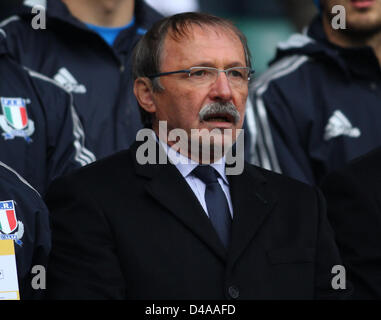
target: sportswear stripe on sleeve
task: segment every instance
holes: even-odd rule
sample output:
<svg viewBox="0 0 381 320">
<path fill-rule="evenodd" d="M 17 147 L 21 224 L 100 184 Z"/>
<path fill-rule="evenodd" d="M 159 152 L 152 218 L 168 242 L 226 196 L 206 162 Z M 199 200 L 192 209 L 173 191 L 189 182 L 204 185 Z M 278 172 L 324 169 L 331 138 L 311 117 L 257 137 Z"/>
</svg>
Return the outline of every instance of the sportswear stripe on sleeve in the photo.
<svg viewBox="0 0 381 320">
<path fill-rule="evenodd" d="M 75 138 L 74 144 L 73 144 L 76 151 L 75 160 L 82 166 L 89 164 L 95 161 L 96 159 L 95 155 L 89 150 L 85 146 L 85 134 L 80 120 L 76 112 L 73 102 L 73 98 L 71 93 L 60 84 L 54 80 L 37 72 L 31 70 L 26 67 L 24 67 L 32 77 L 34 77 L 51 83 L 68 93 L 70 97 L 71 101 L 70 105 L 73 122 L 73 134 Z"/>
<path fill-rule="evenodd" d="M 250 158 L 251 163 L 258 165 L 266 169 L 281 173 L 280 165 L 277 157 L 270 126 L 264 101 L 263 96 L 272 80 L 278 79 L 291 73 L 298 69 L 302 65 L 309 60 L 308 56 L 295 56 L 285 58 L 276 63 L 255 82 L 253 84 L 250 96 L 256 100 L 250 102 L 249 109 L 247 112 L 249 128 L 251 136 L 255 131 L 254 143 L 254 149 Z M 251 126 L 255 125 L 255 130 Z"/>
</svg>

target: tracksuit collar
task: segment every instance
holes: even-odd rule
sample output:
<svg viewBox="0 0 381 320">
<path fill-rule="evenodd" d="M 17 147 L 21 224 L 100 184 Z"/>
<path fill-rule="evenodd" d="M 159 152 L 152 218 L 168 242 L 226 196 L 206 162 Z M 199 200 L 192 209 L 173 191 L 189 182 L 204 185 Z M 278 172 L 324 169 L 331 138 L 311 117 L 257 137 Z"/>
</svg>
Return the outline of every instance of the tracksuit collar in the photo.
<svg viewBox="0 0 381 320">
<path fill-rule="evenodd" d="M 131 43 L 127 40 L 134 38 L 137 34 L 140 36 L 145 33 L 150 25 L 154 22 L 162 18 L 162 16 L 153 9 L 147 5 L 141 0 L 136 0 L 134 16 L 135 16 L 135 22 L 132 27 L 122 31 L 115 41 L 114 46 L 118 46 L 118 51 L 124 51 L 132 49 L 130 48 Z M 60 0 L 46 0 L 46 5 L 47 23 L 55 21 L 64 23 L 83 31 L 95 34 L 100 38 L 102 38 L 87 27 L 86 24 L 80 21 L 72 15 L 66 5 Z M 19 15 L 29 17 L 34 17 L 31 11 L 31 7 L 34 3 L 39 4 L 41 0 L 27 0 L 19 11 Z"/>
<path fill-rule="evenodd" d="M 297 45 L 293 46 L 291 41 L 289 41 L 290 45 L 278 49 L 276 57 L 271 63 L 277 61 L 286 56 L 296 55 L 306 55 L 317 60 L 327 60 L 327 62 L 332 63 L 341 68 L 343 72 L 348 78 L 352 77 L 375 80 L 381 80 L 381 71 L 379 62 L 372 48 L 368 46 L 353 48 L 344 48 L 334 44 L 329 41 L 324 31 L 322 20 L 322 16 L 318 15 L 313 20 L 301 37 L 304 37 L 305 45 L 299 46 Z"/>
</svg>

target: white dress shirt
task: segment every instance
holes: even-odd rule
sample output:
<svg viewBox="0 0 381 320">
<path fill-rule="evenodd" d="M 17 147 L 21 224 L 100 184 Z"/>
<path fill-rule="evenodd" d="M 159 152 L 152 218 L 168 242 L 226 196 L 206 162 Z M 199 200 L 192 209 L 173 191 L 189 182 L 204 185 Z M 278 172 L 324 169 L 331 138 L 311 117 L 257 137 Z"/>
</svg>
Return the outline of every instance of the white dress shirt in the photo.
<svg viewBox="0 0 381 320">
<path fill-rule="evenodd" d="M 189 185 L 199 201 L 205 212 L 209 216 L 205 200 L 205 192 L 206 186 L 204 182 L 192 174 L 193 169 L 197 167 L 200 164 L 184 156 L 157 138 L 160 142 L 167 154 L 168 158 L 176 167 Z M 231 216 L 233 217 L 233 210 L 230 193 L 229 187 L 229 183 L 226 176 L 225 169 L 225 157 L 214 163 L 210 164 L 219 174 L 218 181 L 224 192 L 227 200 L 230 211 Z"/>
</svg>

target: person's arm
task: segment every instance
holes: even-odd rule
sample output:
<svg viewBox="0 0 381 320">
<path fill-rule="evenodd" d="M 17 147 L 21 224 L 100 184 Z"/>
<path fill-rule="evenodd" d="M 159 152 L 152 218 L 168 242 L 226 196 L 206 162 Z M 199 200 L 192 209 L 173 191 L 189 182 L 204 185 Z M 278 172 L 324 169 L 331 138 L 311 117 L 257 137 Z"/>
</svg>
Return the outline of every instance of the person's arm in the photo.
<svg viewBox="0 0 381 320">
<path fill-rule="evenodd" d="M 118 257 L 118 249 L 115 243 L 114 235 L 105 215 L 107 208 L 103 207 L 102 196 L 91 194 L 87 185 L 69 175 L 53 182 L 47 194 L 46 201 L 51 213 L 52 243 L 52 250 L 49 264 L 47 282 L 47 299 L 121 299 L 125 298 L 124 278 L 122 274 Z"/>
<path fill-rule="evenodd" d="M 345 276 L 344 265 L 337 246 L 332 228 L 327 218 L 326 209 L 326 203 L 322 194 L 319 189 L 315 189 L 317 193 L 318 217 L 318 227 L 316 253 L 315 290 L 315 298 L 319 300 L 338 299 L 346 299 L 350 298 L 353 292 L 353 285 Z"/>
<path fill-rule="evenodd" d="M 339 172 L 335 172 L 329 175 L 324 181 L 322 186 L 322 190 L 327 200 L 328 210 L 328 218 L 335 232 L 336 239 L 347 271 L 347 276 L 354 286 L 354 299 L 381 299 L 381 223 L 380 194 L 377 188 L 372 189 L 374 185 L 368 184 L 366 180 L 357 175 L 353 172 L 344 170 Z"/>
<path fill-rule="evenodd" d="M 28 71 L 34 79 L 36 83 L 36 88 L 39 94 L 45 113 L 46 119 L 47 149 L 47 186 L 55 179 L 60 176 L 66 174 L 72 170 L 91 163 L 96 160 L 94 154 L 85 147 L 85 133 L 74 106 L 72 95 L 60 87 L 51 80 L 33 71 Z"/>
<path fill-rule="evenodd" d="M 49 224 L 49 213 L 47 208 L 42 199 L 35 195 L 36 200 L 35 203 L 23 203 L 20 205 L 24 219 L 24 223 L 22 227 L 24 234 L 24 242 L 28 236 L 32 238 L 27 240 L 19 252 L 24 257 L 19 259 L 24 259 L 28 254 L 22 253 L 22 251 L 30 250 L 30 268 L 25 278 L 20 279 L 20 294 L 21 300 L 39 300 L 45 298 L 46 288 L 46 273 L 48 264 L 48 260 L 51 248 L 51 232 Z M 24 202 L 29 200 L 23 197 L 19 199 Z M 30 239 L 33 241 L 29 244 Z"/>
<path fill-rule="evenodd" d="M 251 93 L 251 99 L 253 106 L 258 130 L 258 134 L 256 144 L 260 160 L 260 166 L 275 171 L 277 171 L 273 162 L 277 162 L 281 173 L 308 184 L 315 185 L 315 178 L 308 152 L 308 138 L 309 132 L 306 130 L 301 133 L 305 126 L 298 117 L 296 104 L 291 106 L 284 92 L 275 84 L 271 82 L 266 89 L 266 91 L 262 91 L 260 86 Z M 267 158 L 271 160 L 271 168 L 267 167 L 266 162 L 266 156 L 260 156 L 267 153 Z"/>
<path fill-rule="evenodd" d="M 11 233 L 15 238 L 14 242 L 20 295 L 20 300 L 40 299 L 44 297 L 46 280 L 45 273 L 47 266 L 49 253 L 51 248 L 51 235 L 49 221 L 49 212 L 39 193 L 22 177 L 15 171 L 4 163 L 0 162 L 0 201 L 14 201 L 14 212 L 17 222 L 17 228 Z"/>
</svg>

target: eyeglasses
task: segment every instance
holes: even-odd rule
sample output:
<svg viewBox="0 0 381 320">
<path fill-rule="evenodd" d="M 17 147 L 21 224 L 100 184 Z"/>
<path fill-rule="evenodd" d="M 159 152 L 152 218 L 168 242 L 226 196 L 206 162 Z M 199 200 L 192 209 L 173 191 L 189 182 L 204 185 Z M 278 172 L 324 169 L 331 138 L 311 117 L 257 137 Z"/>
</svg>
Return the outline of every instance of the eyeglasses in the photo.
<svg viewBox="0 0 381 320">
<path fill-rule="evenodd" d="M 183 73 L 187 73 L 189 79 L 193 84 L 198 85 L 208 85 L 212 84 L 216 82 L 220 73 L 220 72 L 224 72 L 229 82 L 232 86 L 239 87 L 245 85 L 250 80 L 251 76 L 255 71 L 247 67 L 235 67 L 229 68 L 225 70 L 221 70 L 213 67 L 192 67 L 187 69 L 168 72 L 160 73 L 153 75 L 148 76 L 148 78 L 154 78 L 174 74 Z"/>
</svg>

